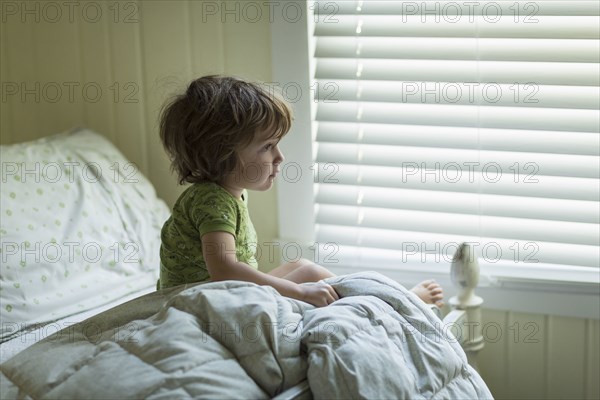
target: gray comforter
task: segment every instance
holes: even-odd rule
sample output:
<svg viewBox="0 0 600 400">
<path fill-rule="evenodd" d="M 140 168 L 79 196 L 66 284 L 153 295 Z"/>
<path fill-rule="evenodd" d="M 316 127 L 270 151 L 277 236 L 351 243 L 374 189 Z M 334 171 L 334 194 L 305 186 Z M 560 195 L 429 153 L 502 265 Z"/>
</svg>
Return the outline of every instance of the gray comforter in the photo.
<svg viewBox="0 0 600 400">
<path fill-rule="evenodd" d="M 24 351 L 0 366 L 0 398 L 124 398 L 266 398 L 274 396 L 306 379 L 315 398 L 432 398 L 471 399 L 492 397 L 481 377 L 467 364 L 464 352 L 443 327 L 442 322 L 415 296 L 400 285 L 376 273 L 360 273 L 328 279 L 342 298 L 328 307 L 315 308 L 308 304 L 281 296 L 272 288 L 237 281 L 217 282 L 152 293 L 110 310 L 51 336 Z"/>
</svg>

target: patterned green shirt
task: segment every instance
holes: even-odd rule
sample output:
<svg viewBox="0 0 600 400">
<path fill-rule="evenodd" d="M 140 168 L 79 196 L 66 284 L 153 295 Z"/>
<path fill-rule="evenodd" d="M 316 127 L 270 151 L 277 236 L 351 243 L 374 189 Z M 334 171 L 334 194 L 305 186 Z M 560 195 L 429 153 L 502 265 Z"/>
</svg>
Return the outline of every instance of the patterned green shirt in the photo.
<svg viewBox="0 0 600 400">
<path fill-rule="evenodd" d="M 211 182 L 195 183 L 185 190 L 175 203 L 171 217 L 165 223 L 161 232 L 161 245 L 160 254 L 161 262 L 158 288 L 163 289 L 181 284 L 208 281 L 210 277 L 202 251 L 201 236 L 210 232 L 222 231 L 231 233 L 235 238 L 236 253 L 238 261 L 246 263 L 258 270 L 258 264 L 255 257 L 257 242 L 256 233 L 249 216 L 247 208 L 247 193 L 245 189 L 242 195 L 243 200 L 237 199 L 226 190 L 217 184 Z"/>
</svg>

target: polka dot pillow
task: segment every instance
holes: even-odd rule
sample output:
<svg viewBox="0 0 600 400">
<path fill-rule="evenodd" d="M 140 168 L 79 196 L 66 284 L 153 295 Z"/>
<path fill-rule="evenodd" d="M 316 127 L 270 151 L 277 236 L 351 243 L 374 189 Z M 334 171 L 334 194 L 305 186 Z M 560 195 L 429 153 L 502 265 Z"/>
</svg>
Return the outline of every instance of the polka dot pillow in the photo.
<svg viewBox="0 0 600 400">
<path fill-rule="evenodd" d="M 75 131 L 44 138 L 37 141 L 0 147 L 2 164 L 2 179 L 0 203 L 1 219 L 0 315 L 2 322 L 2 338 L 6 338 L 30 325 L 55 320 L 108 303 L 138 290 L 155 285 L 159 268 L 160 229 L 170 213 L 163 201 L 157 198 L 154 189 L 147 179 L 104 137 L 89 130 L 80 129 Z"/>
</svg>

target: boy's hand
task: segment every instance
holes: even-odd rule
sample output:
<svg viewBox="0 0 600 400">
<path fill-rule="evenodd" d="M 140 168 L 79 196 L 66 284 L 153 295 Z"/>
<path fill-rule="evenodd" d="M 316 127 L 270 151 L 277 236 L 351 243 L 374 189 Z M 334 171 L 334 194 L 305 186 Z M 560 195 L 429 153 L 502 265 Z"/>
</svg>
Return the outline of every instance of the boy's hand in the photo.
<svg viewBox="0 0 600 400">
<path fill-rule="evenodd" d="M 323 307 L 328 305 L 339 299 L 338 295 L 332 286 L 322 282 L 317 282 L 313 283 L 308 283 L 300 284 L 301 297 L 300 300 L 304 301 L 313 305 L 317 307 Z"/>
</svg>

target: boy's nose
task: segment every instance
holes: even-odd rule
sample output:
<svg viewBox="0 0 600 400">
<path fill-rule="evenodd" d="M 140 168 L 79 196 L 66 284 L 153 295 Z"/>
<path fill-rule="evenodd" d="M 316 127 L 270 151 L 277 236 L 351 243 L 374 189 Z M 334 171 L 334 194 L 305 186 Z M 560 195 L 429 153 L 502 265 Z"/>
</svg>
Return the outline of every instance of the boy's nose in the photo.
<svg viewBox="0 0 600 400">
<path fill-rule="evenodd" d="M 279 146 L 276 147 L 277 151 L 275 160 L 277 164 L 282 163 L 284 160 L 285 159 L 283 154 L 280 149 Z"/>
</svg>

